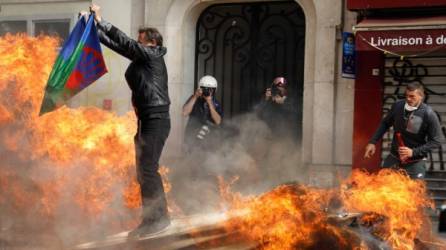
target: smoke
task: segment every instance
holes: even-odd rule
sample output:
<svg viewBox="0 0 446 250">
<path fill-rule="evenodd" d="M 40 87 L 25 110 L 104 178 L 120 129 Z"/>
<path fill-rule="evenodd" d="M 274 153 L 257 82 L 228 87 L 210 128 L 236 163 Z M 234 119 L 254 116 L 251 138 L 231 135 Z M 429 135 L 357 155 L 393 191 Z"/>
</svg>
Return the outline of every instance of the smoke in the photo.
<svg viewBox="0 0 446 250">
<path fill-rule="evenodd" d="M 296 135 L 300 126 L 296 124 L 287 124 L 287 131 L 274 131 L 258 114 L 256 107 L 253 111 L 225 120 L 220 127 L 210 127 L 211 131 L 204 139 L 203 146 L 199 143 L 185 146 L 185 153 L 181 160 L 172 165 L 172 174 L 170 178 L 172 182 L 174 199 L 186 214 L 210 212 L 224 208 L 220 194 L 217 178 L 222 177 L 228 181 L 238 178 L 233 184 L 232 189 L 245 195 L 255 195 L 266 191 L 280 184 L 294 182 L 304 182 L 307 172 L 300 162 L 300 148 L 299 139 Z"/>
<path fill-rule="evenodd" d="M 38 241 L 40 237 L 33 237 L 33 232 L 48 231 L 48 224 L 52 223 L 48 217 L 40 216 L 46 209 L 41 201 L 43 191 L 36 182 L 36 180 L 51 179 L 52 173 L 44 168 L 36 169 L 40 166 L 45 166 L 44 160 L 41 162 L 37 161 L 33 162 L 27 155 L 30 151 L 29 140 L 30 135 L 26 131 L 23 119 L 13 121 L 0 123 L 0 156 L 2 160 L 0 163 L 0 231 L 3 237 L 8 236 L 6 238 L 11 245 L 16 244 L 23 244 L 23 238 L 27 238 L 29 246 Z M 10 96 L 3 94 L 11 90 L 12 83 L 2 91 L 2 102 L 14 102 Z"/>
<path fill-rule="evenodd" d="M 111 232 L 131 228 L 137 221 L 139 213 L 138 206 L 130 203 L 134 197 L 139 197 L 139 191 L 132 189 L 135 179 L 132 136 L 135 129 L 135 118 L 131 115 L 119 117 L 113 114 L 94 108 L 83 108 L 75 110 L 63 108 L 38 118 L 38 115 L 45 85 L 57 52 L 58 39 L 44 36 L 36 37 L 29 37 L 25 35 L 6 35 L 0 39 L 0 109 L 0 245 L 39 249 L 59 249 L 70 246 L 82 239 L 94 238 Z"/>
<path fill-rule="evenodd" d="M 58 39 L 44 36 L 35 38 L 22 35 L 0 37 L 0 114 L 0 239 L 18 236 L 17 241 L 6 240 L 12 244 L 28 244 L 48 249 L 72 245 L 82 239 L 92 239 L 115 232 L 130 229 L 139 222 L 139 188 L 135 181 L 133 138 L 136 123 L 133 115 L 120 116 L 94 108 L 69 109 L 63 108 L 40 117 L 38 115 L 45 85 L 57 52 Z M 215 147 L 204 150 L 195 150 L 171 166 L 172 188 L 171 195 L 185 213 L 212 211 L 222 207 L 217 177 L 221 176 L 229 180 L 238 175 L 239 179 L 235 184 L 234 189 L 250 194 L 258 193 L 284 182 L 298 180 L 303 175 L 302 166 L 298 166 L 300 149 L 295 145 L 287 144 L 287 136 L 274 137 L 268 126 L 252 112 L 227 120 L 221 129 L 215 129 L 212 134 L 212 143 Z"/>
<path fill-rule="evenodd" d="M 84 155 L 73 153 L 73 157 L 79 159 L 65 163 L 55 162 L 48 154 L 36 155 L 35 133 L 25 124 L 30 121 L 20 119 L 0 126 L 0 184 L 0 233 L 6 236 L 10 245 L 40 246 L 44 249 L 58 249 L 72 245 L 80 239 L 93 238 L 106 233 L 111 228 L 118 230 L 128 227 L 128 222 L 135 220 L 136 211 L 130 210 L 125 206 L 121 191 L 125 189 L 125 184 L 118 181 L 110 183 L 105 172 L 101 178 L 94 179 L 96 165 Z M 95 201 L 97 191 L 99 196 L 102 201 Z M 104 190 L 100 190 L 100 186 L 106 186 Z M 133 174 L 127 173 L 130 178 Z M 111 173 L 116 172 L 110 168 Z M 59 141 L 62 146 L 64 141 Z"/>
</svg>

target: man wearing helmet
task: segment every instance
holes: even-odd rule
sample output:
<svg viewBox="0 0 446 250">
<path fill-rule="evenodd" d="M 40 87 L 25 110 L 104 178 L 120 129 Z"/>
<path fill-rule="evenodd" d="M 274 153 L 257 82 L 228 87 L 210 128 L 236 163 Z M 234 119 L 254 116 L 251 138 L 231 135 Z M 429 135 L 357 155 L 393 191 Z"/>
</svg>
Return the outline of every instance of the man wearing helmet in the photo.
<svg viewBox="0 0 446 250">
<path fill-rule="evenodd" d="M 298 119 L 299 115 L 297 110 L 298 106 L 296 100 L 288 91 L 288 82 L 284 77 L 280 76 L 274 78 L 269 88 L 265 90 L 263 97 L 260 103 L 256 108 L 257 115 L 269 128 L 264 135 L 265 141 L 265 145 L 268 145 L 268 151 L 257 157 L 259 169 L 259 173 L 263 176 L 263 179 L 267 179 L 268 183 L 277 185 L 285 181 L 288 181 L 290 176 L 289 170 L 295 167 L 294 162 L 299 161 L 298 147 L 301 125 Z"/>
<path fill-rule="evenodd" d="M 188 194 L 186 195 L 179 195 L 176 201 L 181 207 L 184 213 L 195 213 L 200 212 L 213 204 L 212 197 L 216 197 L 214 184 L 214 178 L 209 178 L 213 170 L 211 166 L 207 164 L 207 160 L 215 153 L 220 145 L 219 139 L 221 130 L 220 126 L 222 119 L 223 112 L 220 104 L 216 99 L 215 95 L 217 87 L 217 80 L 213 77 L 208 75 L 202 77 L 198 83 L 198 87 L 185 103 L 183 107 L 182 113 L 185 117 L 189 117 L 185 131 L 183 148 L 185 155 L 181 162 L 181 167 L 176 171 L 172 177 L 173 181 L 177 178 L 181 179 L 175 187 L 175 194 Z M 200 203 L 200 206 L 195 205 Z"/>
<path fill-rule="evenodd" d="M 198 146 L 197 144 L 204 146 L 208 139 L 207 135 L 212 132 L 213 128 L 221 124 L 223 112 L 220 103 L 215 99 L 215 94 L 217 87 L 217 80 L 213 77 L 209 75 L 205 75 L 199 81 L 199 86 L 183 106 L 183 115 L 190 118 L 186 127 L 185 138 L 185 143 L 188 150 L 191 147 Z"/>
<path fill-rule="evenodd" d="M 264 97 L 258 108 L 259 117 L 266 122 L 268 126 L 271 130 L 272 134 L 280 138 L 287 137 L 293 134 L 293 140 L 298 129 L 298 128 L 292 126 L 297 126 L 297 114 L 295 104 L 288 95 L 287 86 L 287 82 L 285 78 L 281 76 L 278 77 L 274 78 L 271 87 L 266 89 Z"/>
<path fill-rule="evenodd" d="M 266 101 L 270 101 L 273 103 L 280 104 L 284 104 L 287 97 L 287 87 L 286 89 L 287 82 L 285 78 L 283 77 L 276 77 L 273 81 L 271 87 L 266 89 L 265 95 L 265 99 Z"/>
</svg>

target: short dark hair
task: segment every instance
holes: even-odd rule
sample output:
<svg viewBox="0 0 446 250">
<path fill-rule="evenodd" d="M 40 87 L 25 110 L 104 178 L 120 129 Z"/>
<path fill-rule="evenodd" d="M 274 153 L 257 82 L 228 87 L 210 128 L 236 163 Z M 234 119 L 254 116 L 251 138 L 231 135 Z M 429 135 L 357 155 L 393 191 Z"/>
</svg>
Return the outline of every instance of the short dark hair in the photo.
<svg viewBox="0 0 446 250">
<path fill-rule="evenodd" d="M 425 95 L 424 90 L 424 89 L 423 85 L 417 82 L 411 82 L 413 83 L 408 83 L 406 89 L 406 90 L 411 91 L 419 90 L 419 91 L 423 97 Z"/>
<path fill-rule="evenodd" d="M 150 41 L 155 40 L 155 41 L 158 46 L 163 46 L 163 38 L 161 34 L 158 30 L 158 29 L 151 27 L 143 27 L 138 30 L 139 33 L 145 33 L 147 41 Z"/>
</svg>

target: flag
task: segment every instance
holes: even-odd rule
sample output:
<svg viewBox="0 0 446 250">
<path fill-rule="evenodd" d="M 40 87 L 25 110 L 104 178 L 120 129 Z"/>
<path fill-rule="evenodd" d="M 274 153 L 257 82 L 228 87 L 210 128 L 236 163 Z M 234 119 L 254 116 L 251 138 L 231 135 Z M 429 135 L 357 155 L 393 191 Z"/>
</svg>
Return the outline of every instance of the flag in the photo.
<svg viewBox="0 0 446 250">
<path fill-rule="evenodd" d="M 40 111 L 40 115 L 54 110 L 65 104 L 67 100 L 71 98 L 100 77 L 107 72 L 103 57 L 95 24 L 94 23 L 94 16 L 90 15 L 88 21 L 85 21 L 85 18 L 80 18 L 64 44 L 54 64 L 48 80 L 43 100 Z"/>
</svg>

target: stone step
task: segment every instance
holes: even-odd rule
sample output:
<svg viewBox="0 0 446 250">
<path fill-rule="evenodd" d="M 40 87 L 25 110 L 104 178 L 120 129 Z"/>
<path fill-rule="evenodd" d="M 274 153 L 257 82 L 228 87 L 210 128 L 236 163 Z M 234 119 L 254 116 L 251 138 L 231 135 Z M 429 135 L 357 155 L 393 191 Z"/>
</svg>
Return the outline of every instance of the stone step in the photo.
<svg viewBox="0 0 446 250">
<path fill-rule="evenodd" d="M 441 188 L 446 187 L 446 178 L 435 178 L 427 177 L 424 179 L 426 183 L 428 188 L 436 188 L 434 187 Z"/>
<path fill-rule="evenodd" d="M 446 197 L 446 187 L 428 187 L 428 192 L 431 196 L 442 197 Z"/>
<path fill-rule="evenodd" d="M 446 179 L 446 171 L 438 170 L 433 170 L 431 171 L 427 171 L 426 174 L 426 178 L 431 178 L 442 179 Z"/>
<path fill-rule="evenodd" d="M 441 205 L 446 203 L 446 197 L 436 196 L 432 196 L 431 198 L 433 199 L 435 204 L 435 208 L 438 210 L 439 209 Z"/>
</svg>

